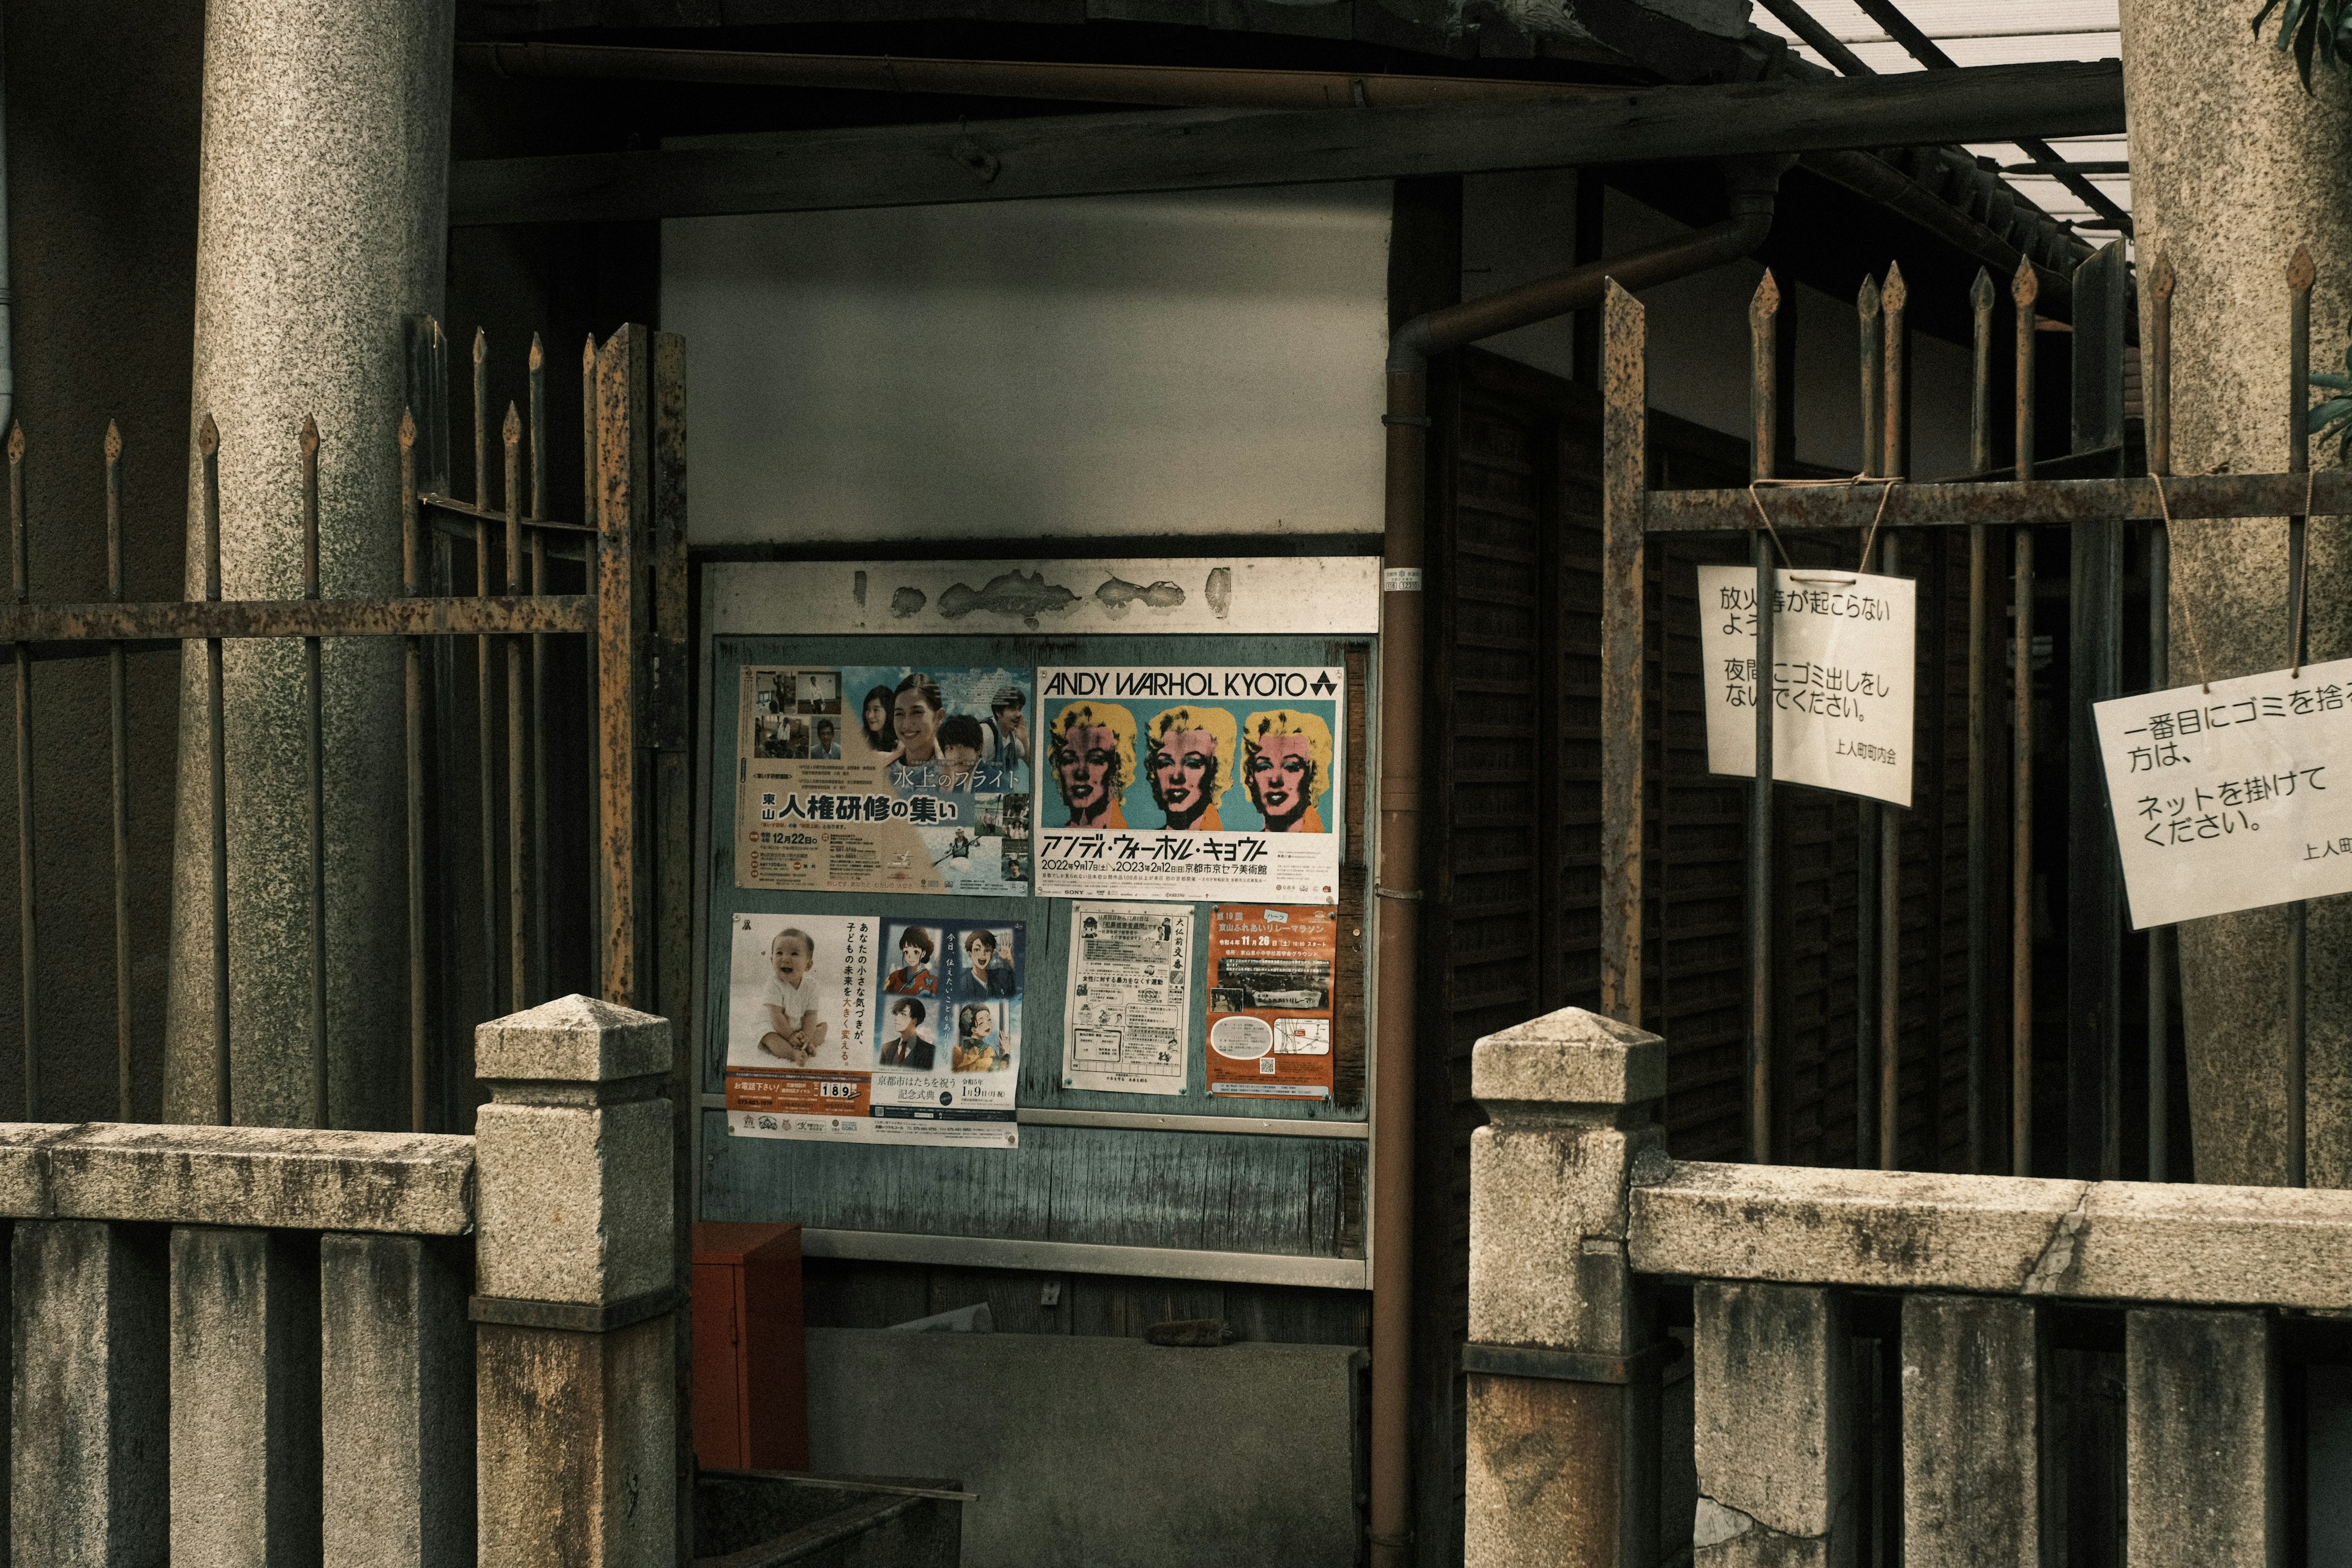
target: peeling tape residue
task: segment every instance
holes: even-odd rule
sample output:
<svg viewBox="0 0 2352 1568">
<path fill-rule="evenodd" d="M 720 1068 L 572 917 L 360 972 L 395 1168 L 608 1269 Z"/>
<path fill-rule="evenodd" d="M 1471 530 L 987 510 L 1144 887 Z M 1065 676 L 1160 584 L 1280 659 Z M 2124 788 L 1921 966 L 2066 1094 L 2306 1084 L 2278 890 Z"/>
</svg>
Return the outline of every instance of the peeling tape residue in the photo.
<svg viewBox="0 0 2352 1568">
<path fill-rule="evenodd" d="M 858 570 L 854 573 L 853 584 L 853 595 L 855 603 L 862 610 L 866 605 L 867 597 L 868 574 L 863 570 Z"/>
<path fill-rule="evenodd" d="M 1204 596 L 1216 618 L 1223 620 L 1228 617 L 1232 595 L 1232 568 L 1223 566 L 1211 569 L 1205 583 Z"/>
<path fill-rule="evenodd" d="M 894 617 L 903 619 L 914 616 L 923 609 L 927 602 L 927 595 L 919 588 L 908 585 L 894 590 L 891 602 L 891 612 Z M 860 573 L 861 584 L 865 574 Z"/>
<path fill-rule="evenodd" d="M 1185 599 L 1184 590 L 1171 582 L 1158 581 L 1146 587 L 1112 575 L 1095 590 L 1094 596 L 1105 608 L 1107 614 L 1113 619 L 1123 618 L 1134 604 L 1139 602 L 1152 609 L 1172 609 L 1181 605 Z"/>
<path fill-rule="evenodd" d="M 2022 1282 L 2021 1292 L 2027 1295 L 2048 1294 L 2060 1290 L 2065 1277 L 2079 1262 L 2081 1237 L 2087 1229 L 2088 1218 L 2086 1211 L 2092 1188 L 2085 1184 L 2074 1208 L 2059 1219 L 2036 1262 Z"/>
<path fill-rule="evenodd" d="M 940 615 L 953 621 L 978 610 L 1021 618 L 1029 629 L 1036 629 L 1040 614 L 1064 615 L 1082 601 L 1078 595 L 1062 584 L 1047 583 L 1041 573 L 1025 574 L 1015 571 L 1000 574 L 977 591 L 960 582 L 948 588 L 940 597 Z"/>
</svg>

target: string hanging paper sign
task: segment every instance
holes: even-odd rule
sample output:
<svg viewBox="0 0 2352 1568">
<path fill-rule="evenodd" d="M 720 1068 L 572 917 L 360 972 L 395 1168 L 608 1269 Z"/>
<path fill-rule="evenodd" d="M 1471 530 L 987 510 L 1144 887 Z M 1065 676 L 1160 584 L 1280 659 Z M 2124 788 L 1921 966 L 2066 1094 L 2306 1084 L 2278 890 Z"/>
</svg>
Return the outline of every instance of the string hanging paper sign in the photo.
<svg viewBox="0 0 2352 1568">
<path fill-rule="evenodd" d="M 1776 781 L 1842 791 L 1907 807 L 1911 802 L 1916 620 L 1914 580 L 1877 574 L 1782 570 L 1777 573 L 1771 689 L 1774 698 L 1773 772 Z M 1710 772 L 1751 778 L 1755 772 L 1755 708 L 1760 685 L 1756 655 L 1754 569 L 1704 565 L 1697 569 L 1702 626 L 1701 647 Z"/>
</svg>

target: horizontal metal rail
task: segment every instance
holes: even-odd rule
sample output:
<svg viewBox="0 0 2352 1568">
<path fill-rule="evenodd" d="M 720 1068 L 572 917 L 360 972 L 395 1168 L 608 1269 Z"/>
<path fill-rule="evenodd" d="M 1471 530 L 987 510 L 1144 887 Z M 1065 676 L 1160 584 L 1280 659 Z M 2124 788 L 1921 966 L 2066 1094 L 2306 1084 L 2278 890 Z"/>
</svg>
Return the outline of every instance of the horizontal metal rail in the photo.
<svg viewBox="0 0 2352 1568">
<path fill-rule="evenodd" d="M 247 638 L 586 633 L 594 627 L 596 601 L 592 595 L 528 596 L 253 601 L 206 600 L 127 604 L 0 605 L 0 643 L 152 641 Z"/>
<path fill-rule="evenodd" d="M 1645 532 L 1746 532 L 1759 528 L 1759 498 L 1774 529 L 1866 531 L 1876 515 L 1881 528 L 2070 524 L 2162 519 L 2168 512 L 2173 521 L 2352 514 L 2352 469 L 2326 469 L 2318 472 L 2165 477 L 2161 500 L 2157 479 L 2149 477 L 2018 481 L 1913 483 L 1898 480 L 1878 513 L 1886 481 L 1872 479 L 1849 486 L 1760 489 L 1755 497 L 1746 489 L 1647 491 L 1643 500 Z"/>
</svg>

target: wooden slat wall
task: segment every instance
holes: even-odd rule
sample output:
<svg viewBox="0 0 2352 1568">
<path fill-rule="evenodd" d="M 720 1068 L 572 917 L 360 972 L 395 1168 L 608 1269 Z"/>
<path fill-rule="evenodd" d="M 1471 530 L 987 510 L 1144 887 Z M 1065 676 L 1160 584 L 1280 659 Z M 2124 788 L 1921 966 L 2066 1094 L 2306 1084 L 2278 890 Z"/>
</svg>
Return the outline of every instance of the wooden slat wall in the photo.
<svg viewBox="0 0 2352 1568">
<path fill-rule="evenodd" d="M 1416 1390 L 1421 1401 L 1418 1557 L 1432 1566 L 1460 1561 L 1463 1385 L 1456 1350 L 1467 1333 L 1468 1140 L 1482 1117 L 1469 1093 L 1469 1053 L 1477 1037 L 1563 1005 L 1598 1006 L 1600 404 L 1591 390 L 1474 350 L 1433 376 L 1429 898 L 1419 1092 Z M 1747 560 L 1745 541 L 1655 541 L 1648 552 L 1649 677 L 1643 1024 L 1669 1041 L 1668 1147 L 1684 1159 L 1744 1158 L 1746 785 L 1706 772 L 1696 566 Z M 1921 580 L 1920 723 L 1943 744 L 1928 750 L 1904 830 L 1904 1160 L 1923 1168 L 1959 1169 L 1965 1157 L 1966 542 L 1915 548 L 1905 571 Z M 1790 1163 L 1850 1166 L 1855 1160 L 1856 808 L 1850 799 L 1808 789 L 1779 791 L 1776 828 L 1777 1144 Z M 1748 475 L 1745 443 L 1653 411 L 1651 482 L 1661 489 L 1738 485 Z M 1858 541 L 1844 538 L 1792 544 L 1798 563 L 1851 568 Z"/>
</svg>

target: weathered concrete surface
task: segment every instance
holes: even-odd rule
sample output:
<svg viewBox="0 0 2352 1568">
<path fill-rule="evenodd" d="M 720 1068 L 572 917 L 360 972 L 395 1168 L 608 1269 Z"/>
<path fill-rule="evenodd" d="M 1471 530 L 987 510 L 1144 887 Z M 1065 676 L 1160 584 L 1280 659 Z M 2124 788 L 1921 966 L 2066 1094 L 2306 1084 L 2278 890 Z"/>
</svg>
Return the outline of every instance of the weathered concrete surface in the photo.
<svg viewBox="0 0 2352 1568">
<path fill-rule="evenodd" d="M 1655 1561 L 1659 1519 L 1651 1462 L 1658 1429 L 1654 1388 L 1471 1373 L 1467 1390 L 1465 1562 L 1468 1568 L 1607 1568 Z"/>
<path fill-rule="evenodd" d="M 118 1220 L 160 1224 L 232 1225 L 452 1236 L 468 1232 L 474 1220 L 474 1139 L 449 1135 L 322 1132 L 305 1129 L 228 1128 L 135 1123 L 46 1124 L 0 1123 L 0 1216 Z"/>
<path fill-rule="evenodd" d="M 315 1241 L 307 1234 L 205 1226 L 173 1228 L 170 1244 L 170 1436 L 171 1561 L 194 1568 L 296 1568 L 319 1561 L 320 1543 L 320 1347 Z"/>
<path fill-rule="evenodd" d="M 2352 1307 L 2352 1192 L 2104 1183 L 1691 1163 L 1635 1185 L 1630 1197 L 1630 1259 L 1641 1273 L 2084 1299 L 2330 1309 Z"/>
<path fill-rule="evenodd" d="M 2133 205 L 2142 277 L 2160 254 L 2175 268 L 2173 416 L 2176 472 L 2277 471 L 2286 468 L 2289 399 L 2287 264 L 2298 242 L 2308 246 L 2318 270 L 2311 313 L 2313 369 L 2340 369 L 2352 310 L 2352 207 L 2343 200 L 2342 171 L 2352 153 L 2352 100 L 2341 77 L 2321 67 L 2307 98 L 2288 56 L 2248 36 L 2245 15 L 2205 0 L 2124 0 L 2122 49 L 2132 134 Z M 2234 1184 L 2284 1182 L 2285 911 L 2273 909 L 2186 923 L 2179 938 L 2196 1170 L 2200 1179 Z M 2173 531 L 2172 681 L 2210 678 L 2240 676 L 2289 664 L 2284 522 L 2276 521 L 2184 524 Z M 2308 931 L 2309 1179 L 2315 1184 L 2352 1185 L 2352 904 L 2336 899 L 2311 907 Z M 2352 519 L 2322 519 L 2310 527 L 2309 653 L 2321 661 L 2352 654 Z M 2314 449 L 2315 465 L 2332 466 L 2333 452 Z"/>
<path fill-rule="evenodd" d="M 1910 1294 L 1903 1299 L 1900 1337 L 1904 1548 L 1906 1568 L 2051 1568 L 2057 1544 L 2047 1531 L 2042 1392 L 2047 1331 L 2042 1307 L 2016 1299 Z"/>
<path fill-rule="evenodd" d="M 421 1237 L 328 1234 L 319 1238 L 324 1568 L 465 1568 L 475 1561 L 473 1330 L 467 1320 L 460 1259 Z"/>
<path fill-rule="evenodd" d="M 606 1334 L 477 1324 L 477 1379 L 478 1561 L 529 1568 L 674 1568 L 677 1548 L 675 1319 L 665 1314 Z"/>
<path fill-rule="evenodd" d="M 17 1222 L 11 1238 L 12 1351 L 10 1561 L 18 1568 L 147 1568 L 165 1561 L 169 1537 L 166 1262 L 161 1232 L 84 1221 Z"/>
<path fill-rule="evenodd" d="M 1473 1097 L 1489 1106 L 1505 1101 L 1546 1105 L 1633 1106 L 1662 1098 L 1667 1088 L 1667 1049 L 1662 1037 L 1582 1008 L 1566 1008 L 1479 1039 L 1473 1047 Z"/>
<path fill-rule="evenodd" d="M 1213 1349 L 1163 1348 L 1124 1338 L 813 1329 L 808 1335 L 811 1468 L 842 1474 L 953 1476 L 980 1497 L 963 1514 L 966 1568 L 1353 1568 L 1360 1540 L 1355 1505 L 1357 1399 L 1362 1353 L 1349 1346 L 1243 1343 Z"/>
<path fill-rule="evenodd" d="M 2287 1560 L 2288 1524 L 2284 1504 L 2284 1434 L 2281 1377 L 2272 1323 L 2266 1313 L 2151 1309 L 2126 1314 L 2126 1381 L 2127 1533 L 2132 1568 L 2199 1568 L 2224 1563 L 2252 1568 L 2280 1568 Z"/>
<path fill-rule="evenodd" d="M 562 1082 L 609 1082 L 667 1073 L 673 1062 L 673 1045 L 669 1020 L 577 994 L 477 1026 L 474 1067 L 478 1079 L 494 1081 Z"/>
<path fill-rule="evenodd" d="M 396 594 L 401 580 L 395 433 L 403 403 L 403 317 L 439 310 L 444 268 L 453 0 L 338 9 L 295 0 L 210 0 L 205 36 L 192 428 L 210 413 L 222 432 L 222 563 L 227 597 L 296 598 L 302 585 L 297 436 L 306 415 L 322 430 L 320 573 L 326 595 Z M 295 1126 L 310 1121 L 308 819 L 299 646 L 232 642 L 226 656 L 231 1041 L 235 1121 Z M 397 1126 L 405 1108 L 405 848 L 402 834 L 401 649 L 389 638 L 350 638 L 325 648 L 331 1122 L 348 1127 Z M 205 661 L 192 655 L 183 667 L 164 1113 L 172 1121 L 211 1121 L 213 984 Z M 187 588 L 201 593 L 204 561 L 190 551 Z M 191 534 L 202 498 L 191 486 Z"/>
<path fill-rule="evenodd" d="M 1850 1340 L 1843 1298 L 1836 1291 L 1809 1288 L 1702 1281 L 1696 1289 L 1693 1369 L 1699 1505 L 1694 1532 L 1694 1563 L 1706 1568 L 1772 1564 L 1845 1564 L 1853 1562 L 1857 1536 L 1853 1516 Z"/>
</svg>

